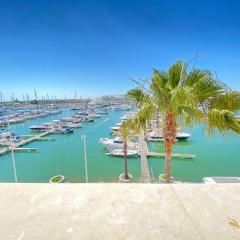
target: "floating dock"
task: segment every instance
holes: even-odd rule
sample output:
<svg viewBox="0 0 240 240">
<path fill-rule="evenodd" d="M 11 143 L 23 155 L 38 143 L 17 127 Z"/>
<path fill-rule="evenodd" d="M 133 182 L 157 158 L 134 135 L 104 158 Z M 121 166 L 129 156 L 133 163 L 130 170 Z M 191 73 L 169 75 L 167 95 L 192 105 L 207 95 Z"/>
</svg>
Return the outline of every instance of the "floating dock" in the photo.
<svg viewBox="0 0 240 240">
<path fill-rule="evenodd" d="M 52 133 L 54 133 L 54 130 L 50 130 L 39 134 L 33 135 L 30 137 L 26 139 L 22 140 L 7 147 L 5 147 L 1 149 L 0 150 L 0 155 L 2 155 L 8 153 L 13 147 L 13 150 L 17 150 L 18 151 L 23 150 L 23 151 L 25 150 L 26 152 L 27 148 L 19 148 L 22 146 L 34 141 L 41 140 L 41 138 L 42 138 Z M 33 151 L 33 149 L 32 147 L 30 151 Z"/>
<path fill-rule="evenodd" d="M 48 138 L 40 137 L 42 138 L 38 138 L 34 140 L 41 141 L 56 141 L 56 139 L 54 138 Z M 22 137 L 33 137 L 36 135 L 19 135 Z"/>
<path fill-rule="evenodd" d="M 192 159 L 196 157 L 195 155 L 189 154 L 173 153 L 170 155 L 174 158 L 190 159 Z M 157 152 L 148 151 L 147 156 L 150 157 L 163 157 L 163 158 L 165 157 L 165 153 Z"/>
<path fill-rule="evenodd" d="M 37 148 L 13 148 L 14 151 L 23 152 L 36 152 L 37 150 Z"/>
</svg>

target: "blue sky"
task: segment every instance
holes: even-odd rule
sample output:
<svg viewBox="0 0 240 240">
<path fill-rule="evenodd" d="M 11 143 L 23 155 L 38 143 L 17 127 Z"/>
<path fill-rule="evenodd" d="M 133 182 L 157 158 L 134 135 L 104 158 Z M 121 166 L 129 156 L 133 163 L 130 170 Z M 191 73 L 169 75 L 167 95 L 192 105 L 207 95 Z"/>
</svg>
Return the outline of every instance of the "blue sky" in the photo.
<svg viewBox="0 0 240 240">
<path fill-rule="evenodd" d="M 0 0 L 0 90 L 4 95 L 5 99 L 10 98 L 12 94 L 21 99 L 23 94 L 28 93 L 32 96 L 34 87 L 40 96 L 48 94 L 60 97 L 73 97 L 75 91 L 82 96 L 94 96 L 123 93 L 135 85 L 127 77 L 127 73 L 136 79 L 149 76 L 153 68 L 165 69 L 178 59 L 190 60 L 198 51 L 206 55 L 200 58 L 197 64 L 199 68 L 205 68 L 216 71 L 219 79 L 225 82 L 233 89 L 240 90 L 240 4 L 238 0 L 218 1 L 200 0 L 202 1 L 178 0 L 173 1 L 151 0 L 42 0 L 37 1 L 21 0 Z"/>
</svg>

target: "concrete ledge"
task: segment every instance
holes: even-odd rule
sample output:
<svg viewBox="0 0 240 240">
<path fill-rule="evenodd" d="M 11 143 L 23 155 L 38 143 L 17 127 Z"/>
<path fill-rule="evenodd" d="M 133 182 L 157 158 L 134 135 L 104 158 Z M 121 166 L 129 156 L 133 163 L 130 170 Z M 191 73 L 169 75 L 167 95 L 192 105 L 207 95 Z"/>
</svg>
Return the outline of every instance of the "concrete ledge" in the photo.
<svg viewBox="0 0 240 240">
<path fill-rule="evenodd" d="M 64 239 L 81 239 L 86 240 L 101 239 L 131 239 L 135 240 L 146 239 L 168 240 L 173 239 L 193 240 L 198 239 L 221 240 L 240 239 L 240 229 L 238 224 L 240 220 L 240 184 L 216 184 L 212 185 L 196 184 L 178 184 L 172 185 L 146 184 L 0 184 L 0 239 L 7 240 Z"/>
</svg>

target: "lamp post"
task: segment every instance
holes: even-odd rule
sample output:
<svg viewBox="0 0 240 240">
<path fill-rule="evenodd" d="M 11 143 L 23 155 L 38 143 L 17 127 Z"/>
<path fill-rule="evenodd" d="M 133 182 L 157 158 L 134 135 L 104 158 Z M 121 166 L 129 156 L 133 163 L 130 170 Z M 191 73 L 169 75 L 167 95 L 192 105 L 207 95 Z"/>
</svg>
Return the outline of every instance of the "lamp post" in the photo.
<svg viewBox="0 0 240 240">
<path fill-rule="evenodd" d="M 13 167 L 14 175 L 15 183 L 19 182 L 18 181 L 16 167 L 15 159 L 13 145 L 12 137 L 12 133 L 10 131 L 10 135 L 11 149 L 11 155 Z M 8 122 L 8 128 L 9 126 L 9 120 Z"/>
<path fill-rule="evenodd" d="M 16 184 L 18 182 L 16 169 L 15 158 L 14 153 L 13 146 L 11 146 L 11 150 L 12 160 L 14 173 L 14 177 Z"/>
<path fill-rule="evenodd" d="M 88 183 L 88 176 L 87 161 L 87 155 L 86 144 L 87 136 L 86 135 L 82 135 L 81 138 L 83 140 L 84 148 L 84 156 L 85 170 L 85 175 L 86 183 Z"/>
</svg>

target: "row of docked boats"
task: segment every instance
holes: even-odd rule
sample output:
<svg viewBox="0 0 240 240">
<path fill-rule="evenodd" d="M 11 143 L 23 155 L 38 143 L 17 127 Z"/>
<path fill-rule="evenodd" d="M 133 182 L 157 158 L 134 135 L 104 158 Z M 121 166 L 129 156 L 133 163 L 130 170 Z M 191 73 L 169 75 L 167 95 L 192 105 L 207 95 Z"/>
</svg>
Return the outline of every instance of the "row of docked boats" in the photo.
<svg viewBox="0 0 240 240">
<path fill-rule="evenodd" d="M 90 109 L 87 110 L 77 111 L 71 116 L 66 117 L 62 119 L 60 119 L 64 122 L 70 122 L 74 123 L 85 122 L 92 122 L 96 119 L 101 118 L 103 114 L 108 114 L 108 111 L 106 110 L 97 111 Z"/>
<path fill-rule="evenodd" d="M 35 125 L 30 127 L 31 130 L 41 132 L 48 131 L 52 131 L 55 133 L 72 133 L 74 128 L 80 128 L 82 127 L 84 122 L 93 122 L 95 118 L 100 118 L 102 115 L 98 112 L 91 110 L 86 110 L 78 111 L 78 108 L 74 108 L 70 110 L 74 110 L 76 112 L 71 116 L 69 116 L 65 117 L 60 120 L 53 120 L 52 122 L 48 123 L 44 123 L 40 125 Z M 100 113 L 105 114 L 103 111 Z"/>
<path fill-rule="evenodd" d="M 109 138 L 102 138 L 98 141 L 107 149 L 107 151 L 106 155 L 119 156 L 124 156 L 124 152 L 123 147 L 124 149 L 124 144 L 121 138 L 119 137 L 117 137 L 113 139 Z M 127 156 L 137 156 L 138 154 L 138 143 L 132 141 L 128 141 L 127 144 Z"/>
<path fill-rule="evenodd" d="M 71 107 L 70 110 L 75 111 L 80 111 L 91 110 L 99 108 L 103 109 L 107 111 L 128 111 L 132 109 L 133 107 L 134 106 L 127 104 L 116 103 L 108 105 L 110 104 L 104 105 L 100 104 L 89 104 L 89 105 L 84 107 L 82 106 L 76 105 Z"/>
<path fill-rule="evenodd" d="M 10 131 L 4 131 L 6 132 L 1 132 L 0 135 L 0 146 L 9 146 L 13 144 L 17 143 L 22 140 L 21 136 L 18 135 Z"/>
<path fill-rule="evenodd" d="M 82 124 L 76 123 L 64 123 L 59 120 L 53 120 L 52 122 L 44 123 L 40 125 L 36 125 L 28 127 L 33 131 L 42 132 L 50 131 L 57 134 L 57 133 L 61 134 L 65 134 L 74 133 L 73 128 L 78 128 L 82 127 Z"/>
<path fill-rule="evenodd" d="M 146 139 L 147 142 L 161 142 L 165 141 L 164 136 L 164 134 L 162 132 L 158 133 L 155 131 L 150 131 L 152 132 L 147 132 Z M 191 135 L 188 133 L 186 133 L 178 131 L 176 134 L 176 138 L 175 141 L 184 140 L 188 140 Z M 111 132 L 116 135 L 119 135 L 120 133 L 120 123 L 119 123 L 115 126 L 111 127 Z"/>
<path fill-rule="evenodd" d="M 115 126 L 111 127 L 111 131 L 113 135 L 118 136 L 114 138 L 102 138 L 98 141 L 107 149 L 107 155 L 120 156 L 124 156 L 123 146 L 123 142 L 120 136 L 121 136 L 120 127 L 122 122 L 125 121 L 132 119 L 136 114 L 137 113 L 133 111 L 129 111 L 124 114 L 121 118 L 121 122 L 117 123 Z M 161 142 L 165 141 L 164 137 L 163 130 L 159 128 L 159 124 L 160 123 L 155 120 L 152 120 L 147 128 L 145 140 L 148 142 Z M 138 146 L 138 142 L 134 140 L 135 141 L 128 141 L 127 144 L 127 156 L 137 156 L 139 151 Z M 175 141 L 179 141 L 188 140 L 191 135 L 180 131 L 182 129 L 178 129 Z"/>
<path fill-rule="evenodd" d="M 50 115 L 62 113 L 61 112 L 60 110 L 23 110 L 19 111 L 10 113 L 7 114 L 5 110 L 5 114 L 0 117 L 0 127 L 2 127 L 6 126 L 10 124 L 14 124 L 23 122 L 27 120 L 43 117 Z"/>
</svg>

